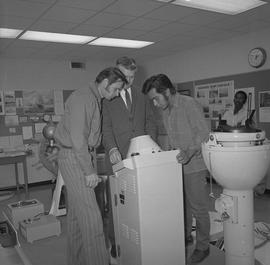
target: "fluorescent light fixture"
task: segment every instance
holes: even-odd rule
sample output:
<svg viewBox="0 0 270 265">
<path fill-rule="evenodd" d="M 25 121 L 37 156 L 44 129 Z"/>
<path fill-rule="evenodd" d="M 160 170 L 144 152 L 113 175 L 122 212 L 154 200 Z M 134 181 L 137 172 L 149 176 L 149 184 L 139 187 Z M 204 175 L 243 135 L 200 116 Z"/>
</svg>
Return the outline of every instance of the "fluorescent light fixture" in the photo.
<svg viewBox="0 0 270 265">
<path fill-rule="evenodd" d="M 104 46 L 114 47 L 131 48 L 140 48 L 153 44 L 153 42 L 144 41 L 132 40 L 126 39 L 110 38 L 100 37 L 102 38 L 98 38 L 87 44 L 91 45 Z"/>
<path fill-rule="evenodd" d="M 48 32 L 30 31 L 26 31 L 19 39 L 36 41 L 55 42 L 65 43 L 78 44 L 84 44 L 96 38 L 97 37 L 78 35 L 69 34 L 53 33 Z"/>
<path fill-rule="evenodd" d="M 16 38 L 22 31 L 23 30 L 14 29 L 4 28 L 0 28 L 0 38 Z"/>
<path fill-rule="evenodd" d="M 184 6 L 194 8 L 206 10 L 211 11 L 233 15 L 238 14 L 265 4 L 266 4 L 266 2 L 259 0 L 174 0 L 170 2 L 172 4 Z M 168 1 L 160 0 L 156 0 L 162 2 L 166 2 Z"/>
</svg>

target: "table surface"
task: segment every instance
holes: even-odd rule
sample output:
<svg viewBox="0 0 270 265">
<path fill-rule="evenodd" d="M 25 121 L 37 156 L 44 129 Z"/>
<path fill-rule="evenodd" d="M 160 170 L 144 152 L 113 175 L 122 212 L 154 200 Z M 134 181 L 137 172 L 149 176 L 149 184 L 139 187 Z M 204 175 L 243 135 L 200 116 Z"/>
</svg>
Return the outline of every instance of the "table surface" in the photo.
<svg viewBox="0 0 270 265">
<path fill-rule="evenodd" d="M 27 155 L 25 151 L 4 151 L 6 152 L 1 152 L 0 154 L 0 158 L 14 157 L 21 156 L 25 156 Z"/>
</svg>

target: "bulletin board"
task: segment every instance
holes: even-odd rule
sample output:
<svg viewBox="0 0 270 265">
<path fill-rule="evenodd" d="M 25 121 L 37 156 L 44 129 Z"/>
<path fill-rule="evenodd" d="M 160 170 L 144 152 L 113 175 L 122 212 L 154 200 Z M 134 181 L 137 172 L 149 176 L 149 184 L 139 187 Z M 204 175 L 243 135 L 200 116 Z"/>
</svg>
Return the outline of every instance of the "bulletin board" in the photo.
<svg viewBox="0 0 270 265">
<path fill-rule="evenodd" d="M 181 83 L 177 83 L 177 90 L 181 93 L 188 93 L 187 90 L 191 96 L 195 97 L 195 88 L 201 85 L 216 83 L 231 81 L 233 82 L 233 94 L 237 90 L 244 88 L 254 88 L 254 96 L 253 94 L 254 105 L 256 112 L 255 112 L 257 127 L 265 131 L 268 139 L 270 138 L 270 70 L 263 70 L 254 72 L 238 74 L 211 78 Z"/>
<path fill-rule="evenodd" d="M 60 119 L 64 111 L 64 104 L 66 100 L 73 91 L 74 90 L 15 90 L 11 91 L 0 91 L 0 146 L 6 148 L 19 143 L 24 144 L 32 144 L 42 133 L 43 128 L 47 123 L 43 120 L 45 113 L 53 122 L 58 122 Z"/>
</svg>

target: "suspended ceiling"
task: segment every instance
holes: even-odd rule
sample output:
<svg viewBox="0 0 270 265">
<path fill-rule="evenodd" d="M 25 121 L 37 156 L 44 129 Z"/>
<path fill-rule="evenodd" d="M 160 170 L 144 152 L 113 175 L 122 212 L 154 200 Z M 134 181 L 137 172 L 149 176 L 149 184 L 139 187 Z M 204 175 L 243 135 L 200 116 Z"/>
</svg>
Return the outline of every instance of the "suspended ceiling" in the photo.
<svg viewBox="0 0 270 265">
<path fill-rule="evenodd" d="M 189 49 L 206 45 L 264 29 L 270 28 L 270 3 L 249 11 L 233 16 L 190 8 L 172 5 L 151 0 L 0 0 L 0 27 L 5 28 L 85 35 L 149 41 L 154 41 L 152 45 L 139 49 L 119 48 L 71 44 L 30 41 L 15 39 L 0 39 L 0 58 L 19 59 L 37 59 L 82 61 L 101 60 L 111 60 L 123 55 L 132 56 L 141 61 L 150 60 L 180 52 Z"/>
</svg>

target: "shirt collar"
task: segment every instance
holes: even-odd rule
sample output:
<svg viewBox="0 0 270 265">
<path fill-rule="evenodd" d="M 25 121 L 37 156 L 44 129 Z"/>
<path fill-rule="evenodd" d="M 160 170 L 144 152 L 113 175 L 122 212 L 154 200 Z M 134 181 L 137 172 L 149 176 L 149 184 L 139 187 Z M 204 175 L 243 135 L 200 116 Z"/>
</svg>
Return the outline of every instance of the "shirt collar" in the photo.
<svg viewBox="0 0 270 265">
<path fill-rule="evenodd" d="M 89 87 L 92 92 L 96 98 L 100 103 L 101 99 L 101 96 L 98 90 L 97 84 L 95 83 L 93 84 L 91 84 L 90 87 Z"/>
<path fill-rule="evenodd" d="M 170 101 L 171 108 L 172 107 L 178 106 L 178 99 L 177 101 L 178 94 L 177 93 L 175 94 L 171 94 Z"/>
<path fill-rule="evenodd" d="M 126 89 L 122 89 L 120 92 L 121 97 L 125 97 L 125 90 L 127 90 L 131 96 L 131 87 L 130 87 Z"/>
</svg>

